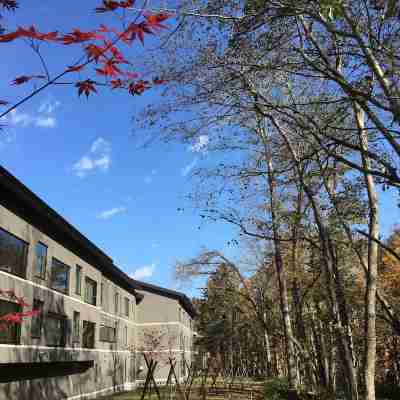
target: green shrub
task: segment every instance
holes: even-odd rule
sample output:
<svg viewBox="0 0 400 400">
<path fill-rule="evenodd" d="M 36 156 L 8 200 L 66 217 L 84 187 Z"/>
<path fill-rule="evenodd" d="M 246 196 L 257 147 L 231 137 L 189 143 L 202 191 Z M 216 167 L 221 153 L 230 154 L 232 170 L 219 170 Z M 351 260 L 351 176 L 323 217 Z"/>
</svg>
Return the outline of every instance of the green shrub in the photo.
<svg viewBox="0 0 400 400">
<path fill-rule="evenodd" d="M 387 399 L 391 399 L 396 400 L 400 399 L 400 387 L 394 384 L 389 383 L 383 384 L 385 383 L 381 383 L 376 385 L 376 397 L 378 398 Z"/>
<path fill-rule="evenodd" d="M 274 378 L 267 380 L 264 387 L 264 391 L 265 399 L 270 400 L 286 400 L 287 398 L 287 394 L 289 387 L 288 380 L 285 378 Z"/>
</svg>

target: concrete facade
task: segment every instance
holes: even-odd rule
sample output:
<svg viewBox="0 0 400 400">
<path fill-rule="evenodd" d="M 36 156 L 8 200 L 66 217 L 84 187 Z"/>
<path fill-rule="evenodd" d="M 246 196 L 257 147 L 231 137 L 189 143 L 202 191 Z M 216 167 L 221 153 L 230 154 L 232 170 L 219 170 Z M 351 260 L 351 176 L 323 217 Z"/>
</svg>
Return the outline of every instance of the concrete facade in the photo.
<svg viewBox="0 0 400 400">
<path fill-rule="evenodd" d="M 12 290 L 28 304 L 40 304 L 42 308 L 40 329 L 33 334 L 33 317 L 26 318 L 21 326 L 17 343 L 5 343 L 0 341 L 0 363 L 11 366 L 17 363 L 33 363 L 37 365 L 55 361 L 68 363 L 86 361 L 93 361 L 93 366 L 82 373 L 16 382 L 0 383 L 0 400 L 40 399 L 78 399 L 99 397 L 113 391 L 126 390 L 133 388 L 144 379 L 146 370 L 142 354 L 161 356 L 156 378 L 164 380 L 168 371 L 166 364 L 168 356 L 175 358 L 178 376 L 182 379 L 187 372 L 183 360 L 190 365 L 193 333 L 191 327 L 194 310 L 186 296 L 177 292 L 133 280 L 113 265 L 112 260 L 85 238 L 26 188 L 6 171 L 0 167 L 0 233 L 6 238 L 11 237 L 24 242 L 27 250 L 23 276 L 16 276 L 7 266 L 7 252 L 1 249 L 5 244 L 0 240 L 0 290 Z M 61 283 L 51 280 L 56 261 L 68 267 L 64 276 L 68 275 L 65 293 L 54 288 Z M 38 243 L 47 247 L 45 271 L 42 275 L 36 273 L 38 260 L 36 252 Z M 0 306 L 10 299 L 0 296 Z M 57 335 L 59 331 L 64 335 L 62 339 Z M 45 225 L 35 221 L 42 221 L 41 216 L 45 221 Z M 80 291 L 77 281 L 80 277 Z M 91 338 L 94 331 L 94 343 Z"/>
</svg>

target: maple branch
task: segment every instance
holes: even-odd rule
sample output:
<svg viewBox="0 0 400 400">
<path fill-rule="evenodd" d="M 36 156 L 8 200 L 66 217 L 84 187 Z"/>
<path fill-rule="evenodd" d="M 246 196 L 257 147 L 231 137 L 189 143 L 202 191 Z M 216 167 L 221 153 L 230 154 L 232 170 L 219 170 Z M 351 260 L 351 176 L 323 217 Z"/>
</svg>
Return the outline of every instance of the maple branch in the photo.
<svg viewBox="0 0 400 400">
<path fill-rule="evenodd" d="M 55 84 L 58 80 L 67 74 L 74 71 L 69 67 L 57 75 L 52 79 L 50 79 L 44 84 L 30 93 L 30 94 L 23 98 L 15 104 L 10 107 L 0 114 L 0 119 L 5 116 L 12 111 L 29 100 L 33 97 L 38 94 L 51 85 Z M 113 47 L 129 32 L 129 25 L 122 33 L 118 34 L 116 38 L 103 48 L 99 52 L 98 56 L 102 56 L 109 50 Z M 82 69 L 97 59 L 93 56 L 86 59 L 88 60 L 81 65 Z M 83 54 L 72 66 L 77 66 L 81 64 L 85 57 Z M 143 10 L 137 14 L 132 23 L 135 23 L 140 17 L 143 13 Z M 148 0 L 144 3 L 147 4 Z"/>
<path fill-rule="evenodd" d="M 44 59 L 40 51 L 38 43 L 36 46 L 33 40 L 32 38 L 30 45 L 30 46 L 34 52 L 38 55 L 39 58 L 45 73 L 48 81 L 52 80 L 51 79 L 49 71 Z"/>
</svg>

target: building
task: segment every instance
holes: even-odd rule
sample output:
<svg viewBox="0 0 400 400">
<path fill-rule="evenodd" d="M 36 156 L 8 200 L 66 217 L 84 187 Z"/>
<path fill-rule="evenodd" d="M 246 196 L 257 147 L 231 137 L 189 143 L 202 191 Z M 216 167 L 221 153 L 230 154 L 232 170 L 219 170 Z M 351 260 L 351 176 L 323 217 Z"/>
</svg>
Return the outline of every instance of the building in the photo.
<svg viewBox="0 0 400 400">
<path fill-rule="evenodd" d="M 23 324 L 10 326 L 0 330 L 0 400 L 39 399 L 64 399 L 75 400 L 103 395 L 115 390 L 128 390 L 133 388 L 145 378 L 146 370 L 143 354 L 163 357 L 155 377 L 160 380 L 166 379 L 167 369 L 165 364 L 171 354 L 176 361 L 176 369 L 180 379 L 184 378 L 191 360 L 192 326 L 195 311 L 190 301 L 184 294 L 146 283 L 135 281 L 114 265 L 113 260 L 97 247 L 7 171 L 0 166 L 0 291 L 12 290 L 34 308 L 42 310 L 40 315 L 25 319 Z M 0 294 L 0 316 L 19 311 L 18 304 Z M 23 379 L 15 383 L 15 377 Z"/>
</svg>

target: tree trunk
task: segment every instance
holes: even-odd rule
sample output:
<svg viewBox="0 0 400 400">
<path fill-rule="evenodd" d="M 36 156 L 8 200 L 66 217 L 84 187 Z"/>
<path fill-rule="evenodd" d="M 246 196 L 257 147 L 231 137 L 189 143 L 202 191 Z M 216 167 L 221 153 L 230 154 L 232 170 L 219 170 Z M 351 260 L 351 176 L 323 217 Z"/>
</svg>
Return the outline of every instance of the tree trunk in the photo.
<svg viewBox="0 0 400 400">
<path fill-rule="evenodd" d="M 269 193 L 271 218 L 274 249 L 274 260 L 277 273 L 279 288 L 281 310 L 284 328 L 286 342 L 287 362 L 289 386 L 294 389 L 299 385 L 292 327 L 289 308 L 287 281 L 282 255 L 278 223 L 278 204 L 275 187 L 276 185 L 273 164 L 271 149 L 269 147 L 267 134 L 263 125 L 259 124 L 259 134 L 263 142 L 265 159 L 267 167 L 267 177 Z"/>
<path fill-rule="evenodd" d="M 368 194 L 369 212 L 369 228 L 368 251 L 367 273 L 366 280 L 365 313 L 365 355 L 364 368 L 365 400 L 375 400 L 375 375 L 376 353 L 376 302 L 377 282 L 378 264 L 379 250 L 378 243 L 373 239 L 379 239 L 379 220 L 378 197 L 376 192 L 374 179 L 371 174 L 364 173 L 364 177 Z M 370 169 L 370 161 L 366 154 L 368 147 L 368 133 L 365 129 L 365 117 L 364 113 L 356 103 L 355 106 L 356 121 L 359 129 L 361 153 L 363 166 L 366 170 Z"/>
</svg>

